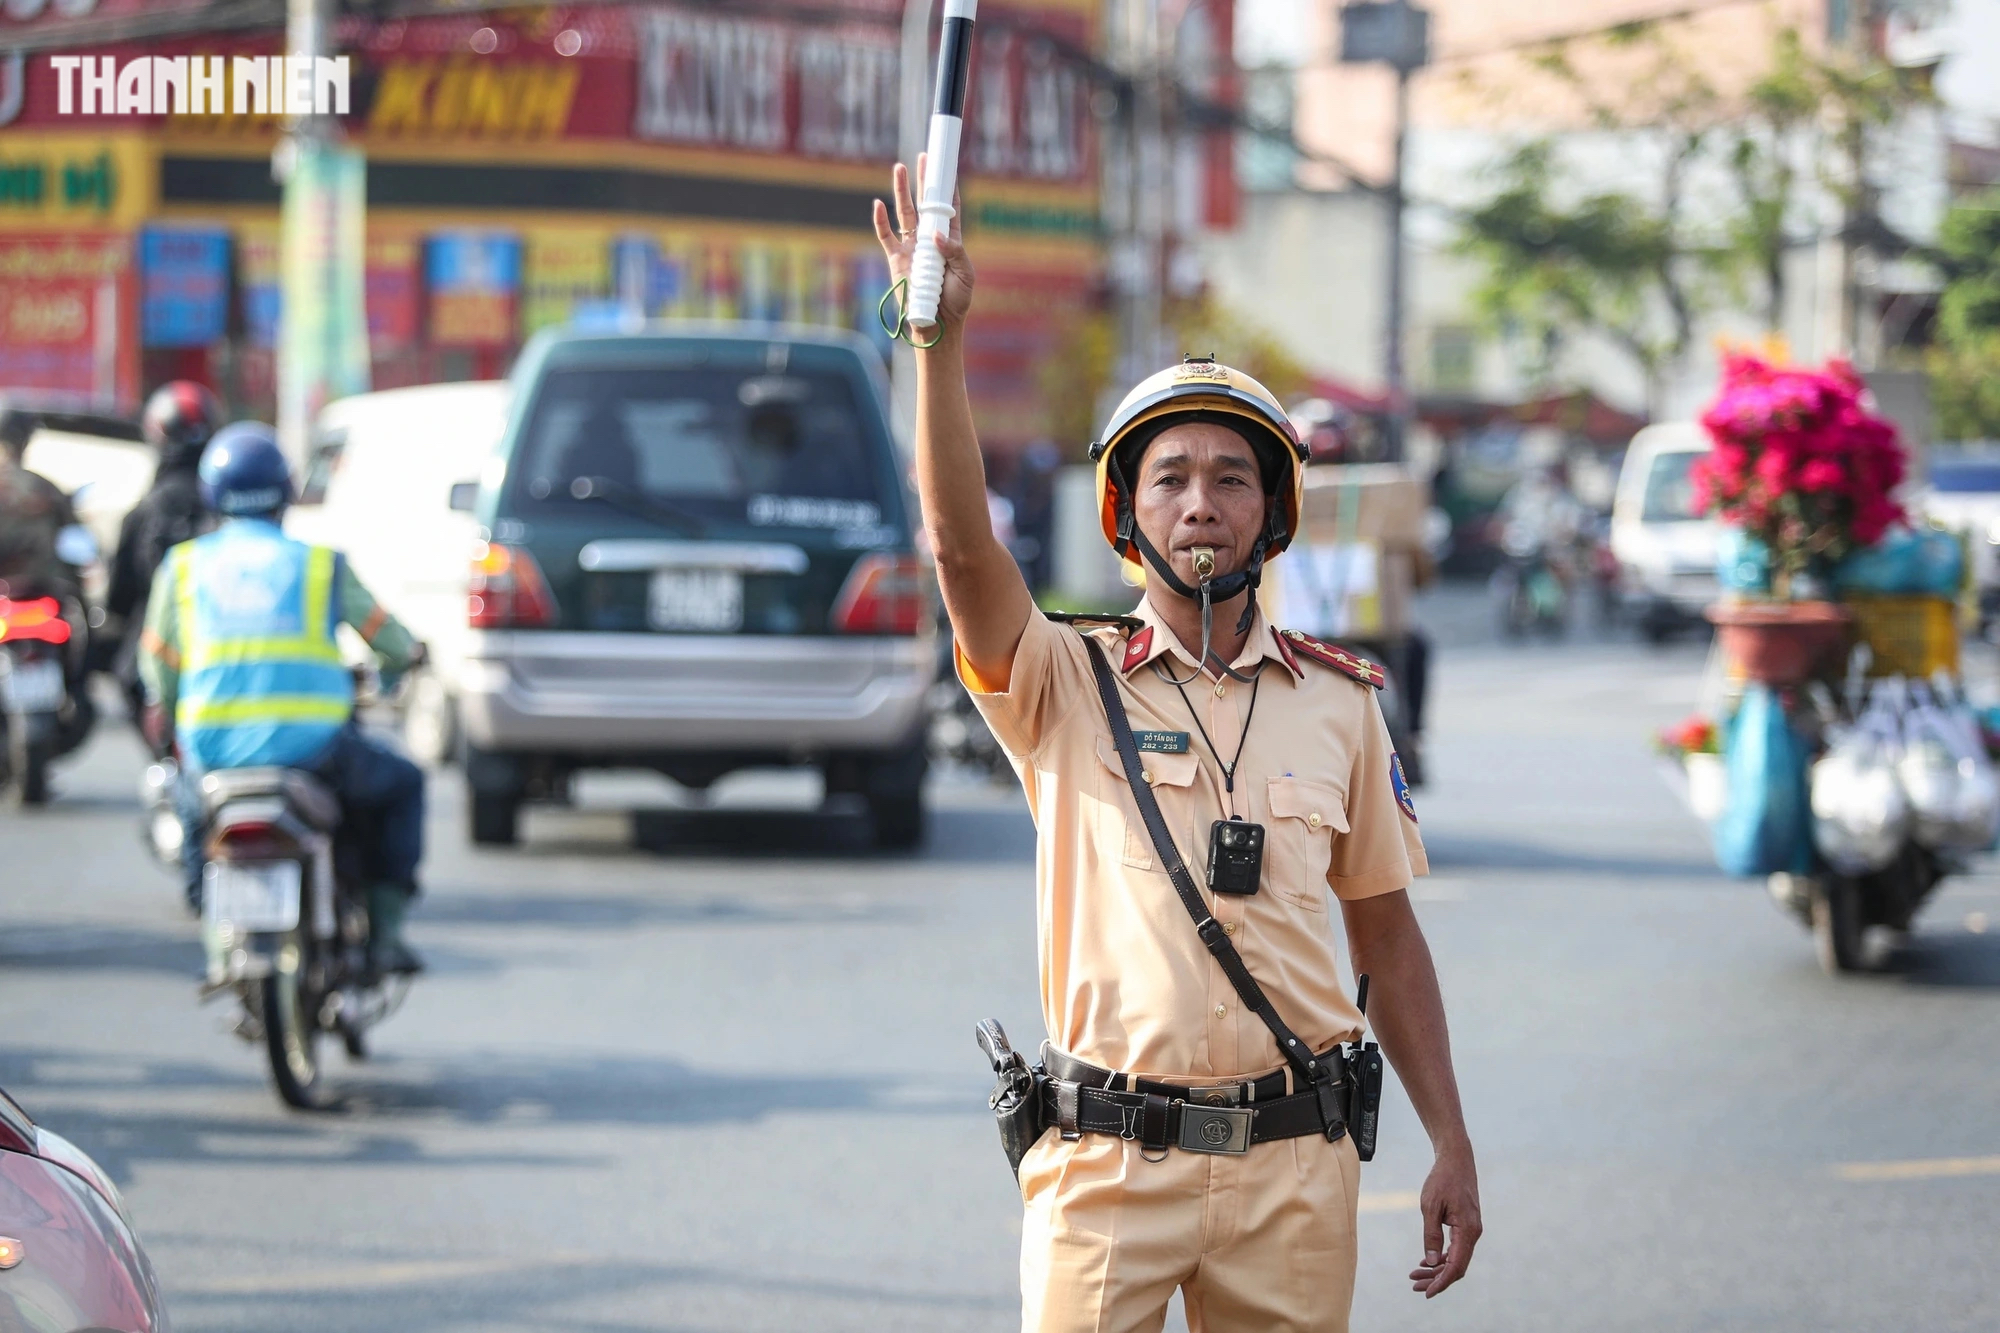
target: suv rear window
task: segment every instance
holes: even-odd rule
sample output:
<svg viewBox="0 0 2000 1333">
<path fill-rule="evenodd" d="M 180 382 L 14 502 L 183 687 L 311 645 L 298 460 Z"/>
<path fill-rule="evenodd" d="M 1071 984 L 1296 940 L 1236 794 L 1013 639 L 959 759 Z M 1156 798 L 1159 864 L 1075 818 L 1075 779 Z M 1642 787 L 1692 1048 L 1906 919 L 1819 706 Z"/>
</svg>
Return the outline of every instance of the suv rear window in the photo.
<svg viewBox="0 0 2000 1333">
<path fill-rule="evenodd" d="M 588 502 L 573 498 L 572 487 L 583 477 L 706 519 L 772 527 L 855 528 L 882 523 L 884 481 L 849 379 L 837 373 L 770 374 L 712 368 L 619 368 L 551 370 L 543 381 L 510 470 L 508 510 L 519 515 L 575 511 Z"/>
</svg>

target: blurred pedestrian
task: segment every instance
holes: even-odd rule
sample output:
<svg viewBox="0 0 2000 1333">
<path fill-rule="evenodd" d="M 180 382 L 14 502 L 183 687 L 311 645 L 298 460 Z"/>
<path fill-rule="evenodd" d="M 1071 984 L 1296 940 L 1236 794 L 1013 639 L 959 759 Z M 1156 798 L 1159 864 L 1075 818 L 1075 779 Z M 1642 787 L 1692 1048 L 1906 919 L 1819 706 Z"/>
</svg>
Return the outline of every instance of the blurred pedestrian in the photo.
<svg viewBox="0 0 2000 1333">
<path fill-rule="evenodd" d="M 993 528 L 965 378 L 964 337 L 975 277 L 953 222 L 936 343 L 919 352 L 916 461 L 923 513 L 955 637 L 957 669 L 1025 784 L 1038 829 L 1037 888 L 1047 1077 L 1037 1094 L 1048 1125 L 1017 1165 L 1025 1209 L 1021 1261 L 1024 1331 L 1158 1329 L 1174 1289 L 1182 1290 L 1191 1326 L 1207 1333 L 1346 1330 L 1354 1278 L 1359 1164 L 1342 1043 L 1359 1040 L 1363 1018 L 1341 985 L 1328 899 L 1338 900 L 1354 967 L 1374 977 L 1378 1034 L 1431 1137 L 1436 1157 L 1422 1194 L 1425 1248 L 1411 1281 L 1432 1296 L 1462 1277 L 1480 1231 L 1476 1168 L 1460 1110 L 1435 972 L 1406 890 L 1426 862 L 1413 808 L 1375 693 L 1379 669 L 1310 637 L 1269 627 L 1254 600 L 1264 561 L 1289 544 L 1302 506 L 1304 453 L 1279 403 L 1248 375 L 1199 359 L 1149 378 L 1124 400 L 1095 452 L 1105 535 L 1122 557 L 1147 563 L 1147 594 L 1132 617 L 1045 618 Z M 895 277 L 909 273 L 917 216 L 906 169 L 895 167 L 896 230 L 879 202 L 874 223 Z M 1208 885 L 1197 884 L 1175 839 L 1208 830 Z"/>
</svg>

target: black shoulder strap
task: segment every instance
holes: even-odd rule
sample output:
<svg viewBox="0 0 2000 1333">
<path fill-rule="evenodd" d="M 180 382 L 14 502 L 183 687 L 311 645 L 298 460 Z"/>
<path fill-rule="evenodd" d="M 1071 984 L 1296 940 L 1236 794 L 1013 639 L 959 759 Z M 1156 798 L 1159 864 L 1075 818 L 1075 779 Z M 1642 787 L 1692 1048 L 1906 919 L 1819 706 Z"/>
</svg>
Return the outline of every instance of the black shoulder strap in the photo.
<svg viewBox="0 0 2000 1333">
<path fill-rule="evenodd" d="M 1114 614 L 1078 613 L 1051 611 L 1044 613 L 1046 619 L 1076 627 L 1114 626 L 1129 634 L 1136 633 L 1145 627 L 1145 622 L 1136 616 Z"/>
<path fill-rule="evenodd" d="M 1144 780 L 1140 757 L 1115 676 L 1097 641 L 1085 636 L 1096 683 L 1127 780 L 1158 856 L 1205 946 L 1222 968 L 1242 1002 L 1261 1018 L 1276 1040 L 1278 1048 L 1303 1084 L 1318 1085 L 1321 1111 L 1329 1138 L 1337 1137 L 1345 1125 L 1334 1090 L 1339 1071 L 1335 1059 L 1322 1060 L 1285 1025 L 1219 922 L 1211 915 L 1179 852 L 1151 788 Z"/>
</svg>

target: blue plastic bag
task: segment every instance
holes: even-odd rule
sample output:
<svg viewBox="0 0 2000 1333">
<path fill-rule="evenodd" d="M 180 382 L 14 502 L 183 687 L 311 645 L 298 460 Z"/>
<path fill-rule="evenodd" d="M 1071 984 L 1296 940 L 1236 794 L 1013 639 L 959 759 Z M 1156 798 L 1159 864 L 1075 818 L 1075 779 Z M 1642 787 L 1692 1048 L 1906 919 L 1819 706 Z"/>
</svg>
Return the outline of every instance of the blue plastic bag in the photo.
<svg viewBox="0 0 2000 1333">
<path fill-rule="evenodd" d="M 1964 551 L 1956 535 L 1935 529 L 1913 530 L 1901 527 L 1886 534 L 1876 545 L 1853 552 L 1834 569 L 1835 588 L 1841 593 L 1924 595 L 1947 598 L 1955 597 L 1962 582 Z"/>
<path fill-rule="evenodd" d="M 1963 582 L 1965 552 L 1960 539 L 1952 533 L 1931 529 L 1920 534 L 1922 549 L 1919 562 L 1921 587 L 1917 590 L 1936 597 L 1951 598 L 1956 596 Z"/>
<path fill-rule="evenodd" d="M 1749 876 L 1778 872 L 1809 873 L 1813 865 L 1807 743 L 1793 728 L 1775 691 L 1752 683 L 1728 729 L 1725 746 L 1728 798 L 1722 817 L 1713 825 L 1712 838 L 1717 863 L 1728 875 Z"/>
<path fill-rule="evenodd" d="M 1735 527 L 1723 527 L 1719 533 L 1717 543 L 1717 575 L 1720 586 L 1726 592 L 1756 594 L 1768 594 L 1771 583 L 1771 563 L 1769 549 L 1763 541 Z"/>
</svg>

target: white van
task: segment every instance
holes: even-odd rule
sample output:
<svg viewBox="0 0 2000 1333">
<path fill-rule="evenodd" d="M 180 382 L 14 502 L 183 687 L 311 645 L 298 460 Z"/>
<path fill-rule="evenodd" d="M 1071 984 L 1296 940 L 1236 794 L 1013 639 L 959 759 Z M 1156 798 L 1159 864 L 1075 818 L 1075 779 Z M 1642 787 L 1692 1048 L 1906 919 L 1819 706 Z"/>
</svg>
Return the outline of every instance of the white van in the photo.
<svg viewBox="0 0 2000 1333">
<path fill-rule="evenodd" d="M 1714 520 L 1698 516 L 1693 507 L 1690 470 L 1695 459 L 1710 451 L 1710 441 L 1697 422 L 1656 423 L 1639 431 L 1628 448 L 1615 492 L 1610 536 L 1612 551 L 1619 564 L 1622 607 L 1650 642 L 1662 642 L 1680 628 L 1702 621 L 1702 611 L 1720 594 L 1716 570 L 1719 528 Z"/>
<path fill-rule="evenodd" d="M 453 486 L 476 479 L 504 429 L 508 393 L 505 381 L 427 385 L 358 395 L 330 403 L 317 418 L 297 502 L 285 519 L 289 534 L 344 551 L 356 574 L 387 610 L 429 646 L 434 668 L 414 681 L 404 726 L 411 750 L 420 761 L 444 762 L 457 744 L 456 708 L 446 682 L 454 679 L 470 633 L 466 610 L 467 585 L 477 525 L 471 513 L 451 508 Z"/>
</svg>

